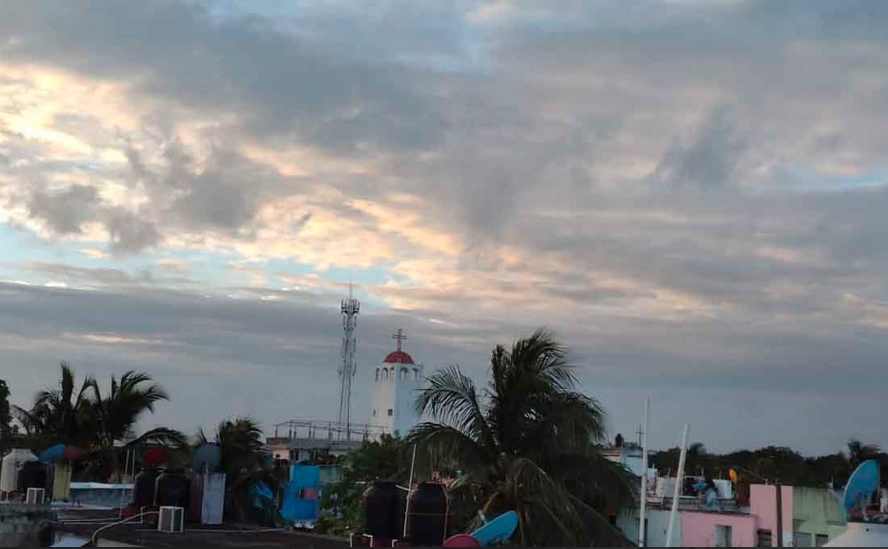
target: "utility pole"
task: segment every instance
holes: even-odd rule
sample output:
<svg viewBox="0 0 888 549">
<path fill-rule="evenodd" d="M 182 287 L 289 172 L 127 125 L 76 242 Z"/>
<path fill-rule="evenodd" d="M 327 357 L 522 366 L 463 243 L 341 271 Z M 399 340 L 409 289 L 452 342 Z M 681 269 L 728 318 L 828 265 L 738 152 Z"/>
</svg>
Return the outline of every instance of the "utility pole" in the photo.
<svg viewBox="0 0 888 549">
<path fill-rule="evenodd" d="M 783 536 L 783 524 L 782 493 L 782 485 L 779 480 L 775 482 L 776 494 L 776 523 L 777 547 L 784 547 Z"/>
</svg>

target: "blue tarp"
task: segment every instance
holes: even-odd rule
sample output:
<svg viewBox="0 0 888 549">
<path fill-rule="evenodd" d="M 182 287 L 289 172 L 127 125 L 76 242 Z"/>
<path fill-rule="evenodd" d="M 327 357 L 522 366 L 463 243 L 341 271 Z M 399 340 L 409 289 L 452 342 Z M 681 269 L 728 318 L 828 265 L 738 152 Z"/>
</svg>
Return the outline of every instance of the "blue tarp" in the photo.
<svg viewBox="0 0 888 549">
<path fill-rule="evenodd" d="M 290 480 L 285 487 L 281 504 L 280 513 L 284 519 L 296 522 L 314 521 L 317 517 L 319 500 L 318 495 L 320 467 L 309 465 L 293 465 L 290 469 Z"/>
<path fill-rule="evenodd" d="M 264 509 L 268 506 L 268 502 L 273 501 L 274 497 L 272 491 L 265 483 L 257 482 L 251 487 L 250 492 L 252 496 L 252 505 L 259 509 Z"/>
</svg>

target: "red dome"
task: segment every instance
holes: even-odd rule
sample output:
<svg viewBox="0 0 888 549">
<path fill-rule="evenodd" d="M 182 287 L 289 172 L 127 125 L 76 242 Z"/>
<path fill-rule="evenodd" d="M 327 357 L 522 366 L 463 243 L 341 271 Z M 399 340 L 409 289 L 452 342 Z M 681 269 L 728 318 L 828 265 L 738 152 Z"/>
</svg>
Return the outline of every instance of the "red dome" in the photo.
<svg viewBox="0 0 888 549">
<path fill-rule="evenodd" d="M 398 350 L 390 353 L 385 357 L 384 362 L 386 364 L 414 364 L 412 357 L 407 353 L 403 351 Z"/>
</svg>

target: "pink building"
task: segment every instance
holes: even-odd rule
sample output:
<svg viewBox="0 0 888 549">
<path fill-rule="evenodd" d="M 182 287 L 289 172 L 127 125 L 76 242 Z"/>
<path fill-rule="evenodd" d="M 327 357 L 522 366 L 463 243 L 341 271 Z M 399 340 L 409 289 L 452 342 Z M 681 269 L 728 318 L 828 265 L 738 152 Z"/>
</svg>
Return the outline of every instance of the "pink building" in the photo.
<svg viewBox="0 0 888 549">
<path fill-rule="evenodd" d="M 748 514 L 733 513 L 699 512 L 685 511 L 680 514 L 682 547 L 756 547 L 756 517 Z"/>
<path fill-rule="evenodd" d="M 773 548 L 777 546 L 777 522 L 776 485 L 750 485 L 750 514 L 758 518 L 757 529 L 771 536 Z M 783 486 L 781 491 L 782 501 L 782 531 L 784 547 L 793 547 L 793 486 Z"/>
<path fill-rule="evenodd" d="M 777 547 L 777 519 L 776 488 L 772 485 L 751 485 L 750 490 L 750 506 L 748 512 L 738 512 L 695 511 L 689 510 L 680 513 L 682 547 L 759 547 L 769 543 L 773 547 Z M 783 512 L 782 521 L 784 547 L 793 547 L 793 487 L 783 486 L 781 491 Z"/>
</svg>

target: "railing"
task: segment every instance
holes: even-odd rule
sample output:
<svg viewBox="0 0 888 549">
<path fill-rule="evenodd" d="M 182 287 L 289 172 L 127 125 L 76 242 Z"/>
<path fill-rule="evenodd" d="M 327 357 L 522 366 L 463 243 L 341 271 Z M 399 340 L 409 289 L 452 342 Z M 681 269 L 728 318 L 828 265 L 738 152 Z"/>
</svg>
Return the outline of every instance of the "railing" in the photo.
<svg viewBox="0 0 888 549">
<path fill-rule="evenodd" d="M 274 438 L 282 438 L 293 439 L 297 438 L 324 439 L 332 441 L 348 441 L 353 440 L 358 441 L 366 439 L 372 436 L 383 434 L 387 432 L 386 428 L 376 425 L 351 423 L 346 425 L 335 421 L 295 420 L 290 420 L 273 425 L 275 429 Z"/>
</svg>

